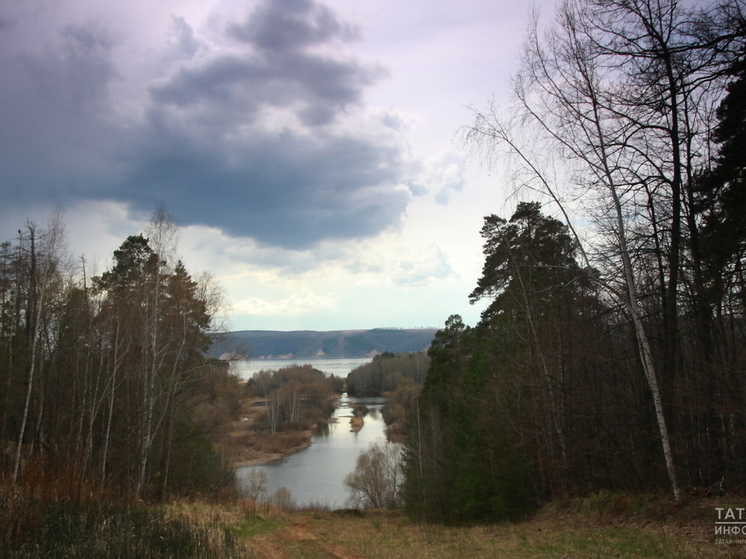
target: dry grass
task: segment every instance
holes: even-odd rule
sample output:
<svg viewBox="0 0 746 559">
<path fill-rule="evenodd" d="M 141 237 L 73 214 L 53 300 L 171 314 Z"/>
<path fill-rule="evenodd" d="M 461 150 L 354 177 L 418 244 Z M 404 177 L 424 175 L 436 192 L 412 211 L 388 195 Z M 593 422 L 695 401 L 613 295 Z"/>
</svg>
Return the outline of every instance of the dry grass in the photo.
<svg viewBox="0 0 746 559">
<path fill-rule="evenodd" d="M 186 557 L 194 559 L 244 559 L 255 557 L 248 538 L 242 537 L 240 530 L 245 514 L 235 514 L 222 507 L 184 503 L 168 507 L 150 506 L 143 503 L 114 503 L 103 501 L 44 500 L 29 498 L 11 488 L 4 488 L 0 494 L 0 559 L 156 559 Z"/>
<path fill-rule="evenodd" d="M 265 530 L 258 540 L 249 539 L 249 544 L 260 557 L 306 558 L 435 559 L 470 558 L 540 559 L 653 558 L 694 558 L 705 559 L 746 557 L 746 545 L 721 545 L 716 543 L 714 534 L 715 506 L 744 506 L 743 502 L 696 501 L 674 508 L 663 500 L 643 500 L 612 496 L 601 504 L 596 497 L 547 507 L 525 522 L 466 527 L 448 527 L 414 522 L 398 511 L 369 511 L 360 516 L 341 512 L 299 512 L 277 517 L 271 529 Z"/>
<path fill-rule="evenodd" d="M 311 444 L 312 430 L 307 430 L 282 432 L 272 435 L 266 432 L 257 432 L 248 430 L 231 433 L 231 437 L 220 446 L 234 468 L 264 463 L 281 458 L 287 454 L 301 450 Z"/>
<path fill-rule="evenodd" d="M 267 415 L 264 407 L 251 405 L 260 399 L 253 398 L 242 402 L 242 421 L 232 422 L 223 434 L 218 445 L 221 451 L 234 468 L 264 463 L 281 458 L 286 455 L 303 449 L 310 445 L 313 433 L 312 427 L 309 423 L 285 425 L 283 431 L 273 434 L 266 430 L 257 430 L 258 423 Z"/>
<path fill-rule="evenodd" d="M 29 544 L 13 551 L 0 545 L 0 558 L 78 557 L 82 558 L 189 557 L 251 559 L 422 559 L 485 558 L 524 559 L 679 558 L 718 559 L 746 557 L 746 545 L 719 545 L 715 540 L 716 507 L 744 507 L 743 499 L 697 499 L 676 506 L 661 498 L 606 494 L 548 505 L 524 522 L 464 527 L 450 527 L 414 522 L 398 511 L 340 511 L 306 510 L 289 513 L 270 504 L 243 499 L 220 503 L 182 500 L 162 507 L 126 509 L 112 508 L 102 505 L 60 507 L 53 502 L 37 510 L 37 505 L 12 492 L 4 493 L 0 516 L 6 529 L 14 518 L 24 517 L 30 528 L 39 523 L 33 519 L 42 513 L 56 521 L 42 535 L 57 538 L 40 548 L 25 534 Z M 90 518 L 81 524 L 81 544 L 71 540 L 69 518 Z M 164 538 L 172 542 L 166 555 L 162 547 Z M 61 550 L 62 554 L 50 555 L 49 549 Z M 142 533 L 143 528 L 152 532 L 152 538 Z"/>
</svg>

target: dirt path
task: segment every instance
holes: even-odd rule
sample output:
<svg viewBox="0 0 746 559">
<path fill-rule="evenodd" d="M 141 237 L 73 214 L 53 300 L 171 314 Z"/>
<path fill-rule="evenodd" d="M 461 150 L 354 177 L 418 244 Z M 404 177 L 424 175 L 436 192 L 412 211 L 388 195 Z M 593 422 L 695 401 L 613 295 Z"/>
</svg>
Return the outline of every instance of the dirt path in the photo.
<svg viewBox="0 0 746 559">
<path fill-rule="evenodd" d="M 296 522 L 291 526 L 284 528 L 272 534 L 251 537 L 250 545 L 253 551 L 262 559 L 293 559 L 297 557 L 309 557 L 308 552 L 312 552 L 314 557 L 327 557 L 333 559 L 366 559 L 361 556 L 350 551 L 342 546 L 329 544 L 322 541 L 313 533 L 304 522 Z"/>
<path fill-rule="evenodd" d="M 251 539 L 251 545 L 252 551 L 258 555 L 260 559 L 290 559 L 292 556 L 287 555 L 282 547 L 274 543 L 270 542 L 266 536 L 256 536 Z"/>
<path fill-rule="evenodd" d="M 340 546 L 323 546 L 325 552 L 335 559 L 364 559 L 360 556 L 352 553 L 348 550 Z"/>
</svg>

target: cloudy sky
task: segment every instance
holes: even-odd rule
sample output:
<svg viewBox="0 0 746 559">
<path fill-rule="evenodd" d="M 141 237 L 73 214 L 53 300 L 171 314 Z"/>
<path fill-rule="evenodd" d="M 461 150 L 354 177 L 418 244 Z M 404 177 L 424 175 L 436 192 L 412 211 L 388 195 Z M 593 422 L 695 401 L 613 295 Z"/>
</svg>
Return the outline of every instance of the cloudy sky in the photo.
<svg viewBox="0 0 746 559">
<path fill-rule="evenodd" d="M 472 121 L 469 105 L 484 109 L 489 99 L 507 98 L 528 20 L 529 4 L 512 0 L 407 0 L 1 0 L 0 19 L 0 240 L 12 239 L 28 218 L 42 224 L 56 207 L 63 209 L 71 252 L 85 256 L 92 273 L 101 273 L 111 263 L 111 254 L 128 235 L 141 233 L 157 205 L 163 203 L 181 227 L 179 251 L 192 274 L 209 271 L 221 284 L 232 307 L 231 328 L 279 330 L 441 326 L 450 314 L 458 313 L 474 324 L 482 308 L 467 303 L 482 267 L 480 228 L 485 213 L 509 216 L 515 203 L 502 173 L 486 171 L 463 147 L 458 129 Z M 543 18 L 550 18 L 553 1 L 540 2 Z"/>
</svg>

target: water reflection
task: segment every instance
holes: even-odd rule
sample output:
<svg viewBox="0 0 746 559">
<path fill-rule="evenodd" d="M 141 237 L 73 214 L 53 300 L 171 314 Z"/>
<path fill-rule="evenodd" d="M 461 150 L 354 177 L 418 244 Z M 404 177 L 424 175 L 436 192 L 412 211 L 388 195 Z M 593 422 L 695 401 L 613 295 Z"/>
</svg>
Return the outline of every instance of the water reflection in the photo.
<svg viewBox="0 0 746 559">
<path fill-rule="evenodd" d="M 335 508 L 343 508 L 348 496 L 343 482 L 346 475 L 353 471 L 360 452 L 364 451 L 376 440 L 384 437 L 384 424 L 380 412 L 387 399 L 381 397 L 365 398 L 354 398 L 342 395 L 332 417 L 337 422 L 331 422 L 314 435 L 312 445 L 306 449 L 288 456 L 277 462 L 265 465 L 237 469 L 237 477 L 240 484 L 251 468 L 259 468 L 267 474 L 269 483 L 268 491 L 270 495 L 282 487 L 289 489 L 300 506 L 319 504 Z M 350 423 L 355 407 L 367 406 L 363 427 L 357 431 L 352 431 Z"/>
<path fill-rule="evenodd" d="M 315 434 L 316 437 L 328 437 L 330 434 L 330 428 L 329 424 L 323 424 L 319 425 Z"/>
</svg>

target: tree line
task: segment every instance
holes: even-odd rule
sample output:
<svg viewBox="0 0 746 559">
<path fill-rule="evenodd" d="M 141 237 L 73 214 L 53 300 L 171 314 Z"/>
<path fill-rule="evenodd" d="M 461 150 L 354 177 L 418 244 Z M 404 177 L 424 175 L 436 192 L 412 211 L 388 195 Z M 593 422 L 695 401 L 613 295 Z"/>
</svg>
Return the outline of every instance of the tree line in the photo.
<svg viewBox="0 0 746 559">
<path fill-rule="evenodd" d="M 392 442 L 403 442 L 406 438 L 406 417 L 408 412 L 414 408 L 423 383 L 427 375 L 430 361 L 426 352 L 397 353 L 386 352 L 376 355 L 372 361 L 356 368 L 348 374 L 346 381 L 347 392 L 352 396 L 383 396 L 387 398 L 386 403 L 380 410 L 386 426 L 386 439 Z"/>
<path fill-rule="evenodd" d="M 256 430 L 269 430 L 271 436 L 284 429 L 305 430 L 326 422 L 333 411 L 338 394 L 342 392 L 343 380 L 335 375 L 326 376 L 324 372 L 314 368 L 309 364 L 304 365 L 292 365 L 275 370 L 261 370 L 254 374 L 247 384 L 245 391 L 249 397 L 260 397 L 265 399 L 265 416 L 252 427 Z"/>
<path fill-rule="evenodd" d="M 385 392 L 393 392 L 403 379 L 410 379 L 419 384 L 423 383 L 427 374 L 429 360 L 426 353 L 422 352 L 400 353 L 384 352 L 375 356 L 371 362 L 357 367 L 349 373 L 346 379 L 347 392 L 352 396 L 378 396 Z"/>
<path fill-rule="evenodd" d="M 409 417 L 404 490 L 405 503 L 413 514 L 452 522 L 517 515 L 548 499 L 602 489 L 669 492 L 676 501 L 687 492 L 738 491 L 746 481 L 746 360 L 744 340 L 746 229 L 746 136 L 746 21 L 743 1 L 725 0 L 695 5 L 673 0 L 567 0 L 559 4 L 555 20 L 543 34 L 535 18 L 525 44 L 521 69 L 514 80 L 516 105 L 507 118 L 494 105 L 477 112 L 465 140 L 487 157 L 506 152 L 518 187 L 542 200 L 520 202 L 509 220 L 492 214 L 484 219 L 484 268 L 470 299 L 491 301 L 475 328 L 465 326 L 459 316 L 451 316 L 430 349 L 431 366 L 417 408 Z"/>
<path fill-rule="evenodd" d="M 232 472 L 214 449 L 213 442 L 221 427 L 238 416 L 240 387 L 226 364 L 206 357 L 212 331 L 219 326 L 220 290 L 208 275 L 194 279 L 176 255 L 177 228 L 161 208 L 144 234 L 128 237 L 114 253 L 110 269 L 95 277 L 88 276 L 85 260 L 73 262 L 66 247 L 62 219 L 54 216 L 44 228 L 29 221 L 16 239 L 3 243 L 0 252 L 0 381 L 3 387 L 0 405 L 1 479 L 55 496 L 121 495 L 139 499 L 218 490 L 232 484 Z"/>
</svg>

